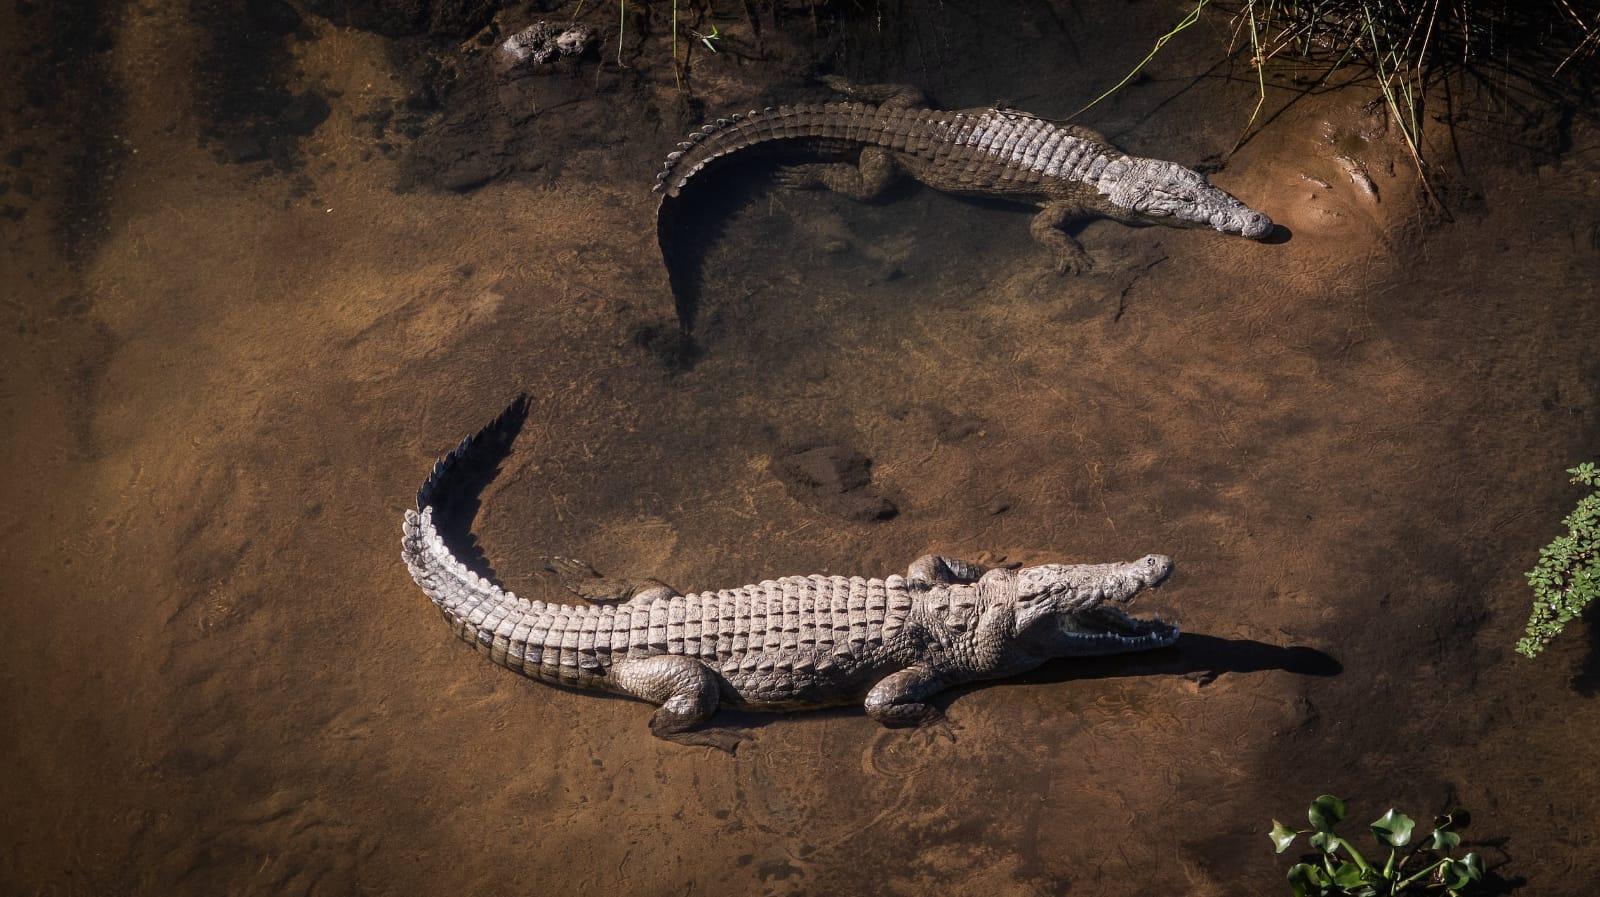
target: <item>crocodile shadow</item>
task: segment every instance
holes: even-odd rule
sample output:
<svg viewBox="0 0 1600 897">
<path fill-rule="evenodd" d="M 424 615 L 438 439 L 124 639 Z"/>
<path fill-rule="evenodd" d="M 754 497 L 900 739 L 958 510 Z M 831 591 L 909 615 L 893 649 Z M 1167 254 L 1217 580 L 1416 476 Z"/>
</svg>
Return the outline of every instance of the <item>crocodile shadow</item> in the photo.
<svg viewBox="0 0 1600 897">
<path fill-rule="evenodd" d="M 509 454 L 511 446 L 525 423 L 528 411 L 527 395 L 519 395 L 488 427 L 463 442 L 461 459 L 443 476 L 431 476 L 418 495 L 419 506 L 425 502 L 433 506 L 435 527 L 453 554 L 470 570 L 492 580 L 499 581 L 471 528 L 481 505 L 481 493 L 498 475 L 501 463 Z"/>
<path fill-rule="evenodd" d="M 1034 671 L 1003 679 L 967 683 L 939 693 L 929 701 L 943 713 L 954 702 L 976 691 L 1009 684 L 1054 684 L 1068 681 L 1176 674 L 1205 685 L 1224 673 L 1245 673 L 1277 670 L 1305 676 L 1328 677 L 1342 674 L 1343 666 L 1335 657 L 1308 646 L 1279 646 L 1248 639 L 1231 639 L 1185 632 L 1173 647 L 1146 652 L 1091 658 L 1062 658 L 1049 662 Z M 783 720 L 786 715 L 727 708 L 720 711 L 711 725 L 753 731 Z M 806 711 L 806 719 L 864 715 L 860 703 Z"/>
<path fill-rule="evenodd" d="M 1305 646 L 1279 646 L 1248 639 L 1231 639 L 1185 632 L 1174 646 L 1150 652 L 1053 661 L 1012 681 L 1032 683 L 1057 683 L 1073 680 L 1155 675 L 1178 675 L 1205 681 L 1227 673 L 1244 673 L 1277 670 L 1305 676 L 1328 677 L 1340 674 L 1344 669 L 1337 659 L 1319 650 Z"/>
<path fill-rule="evenodd" d="M 747 158 L 730 160 L 717 170 L 714 183 L 693 184 L 680 195 L 667 201 L 661 212 L 658 236 L 681 334 L 692 343 L 703 309 L 704 260 L 712 248 L 726 237 L 740 212 L 764 197 L 785 189 L 773 183 L 773 175 L 782 160 L 756 153 Z M 881 197 L 869 202 L 873 205 L 889 205 L 921 186 L 902 178 Z"/>
</svg>

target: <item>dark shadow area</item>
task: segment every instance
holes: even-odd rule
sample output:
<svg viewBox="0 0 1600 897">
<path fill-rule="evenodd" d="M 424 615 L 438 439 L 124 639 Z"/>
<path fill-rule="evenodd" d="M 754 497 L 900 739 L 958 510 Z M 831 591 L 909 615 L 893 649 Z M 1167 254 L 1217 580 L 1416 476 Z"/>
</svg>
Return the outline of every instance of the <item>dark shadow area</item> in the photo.
<svg viewBox="0 0 1600 897">
<path fill-rule="evenodd" d="M 294 7 L 284 0 L 189 0 L 189 19 L 204 30 L 205 42 L 196 59 L 195 84 L 202 135 L 222 162 L 237 164 L 268 162 L 284 172 L 300 167 L 299 141 L 313 133 L 331 114 L 331 105 L 321 93 L 311 90 L 295 94 L 291 86 L 295 77 L 294 42 L 309 38 L 312 32 Z"/>
<path fill-rule="evenodd" d="M 1280 245 L 1288 243 L 1293 237 L 1293 231 L 1285 225 L 1279 224 L 1275 224 L 1273 229 L 1266 237 L 1262 238 L 1259 242 L 1270 245 Z"/>
<path fill-rule="evenodd" d="M 122 5 L 101 0 L 60 0 L 51 4 L 17 3 L 13 20 L 21 33 L 37 35 L 37 45 L 24 54 L 26 62 L 20 83 L 23 105 L 15 108 L 16 122 L 5 130 L 26 140 L 18 142 L 6 157 L 6 167 L 23 173 L 1 186 L 0 219 L 19 220 L 43 200 L 49 171 L 59 172 L 61 203 L 54 228 L 62 253 L 75 264 L 89 257 L 106 231 L 107 190 L 114 182 L 128 149 L 117 136 L 124 112 L 124 99 L 110 57 L 125 14 Z M 58 122 L 73 137 L 68 143 L 50 147 L 34 142 L 41 126 Z"/>
<path fill-rule="evenodd" d="M 755 199 L 762 189 L 757 166 L 750 164 L 728 164 L 690 184 L 680 196 L 663 198 L 657 217 L 658 241 L 671 288 L 680 331 L 688 338 L 695 330 L 702 304 L 703 262 L 709 247 L 722 238 L 734 213 Z"/>
<path fill-rule="evenodd" d="M 1153 675 L 1184 675 L 1206 683 L 1223 673 L 1243 673 L 1278 670 L 1305 676 L 1329 677 L 1340 674 L 1344 669 L 1337 659 L 1321 651 L 1305 646 L 1282 647 L 1248 639 L 1229 639 L 1199 634 L 1182 634 L 1174 647 L 1150 652 L 1054 661 L 1021 677 L 1019 681 L 1034 683 L 1053 683 L 1074 680 Z"/>
<path fill-rule="evenodd" d="M 1584 627 L 1587 644 L 1587 649 L 1583 663 L 1578 673 L 1571 678 L 1572 689 L 1585 697 L 1593 698 L 1600 693 L 1600 625 L 1586 621 Z"/>
<path fill-rule="evenodd" d="M 1060 658 L 1021 676 L 969 683 L 946 690 L 930 700 L 942 711 L 955 701 L 972 692 L 1011 683 L 1051 684 L 1077 680 L 1158 675 L 1181 675 L 1205 685 L 1221 674 L 1278 670 L 1304 676 L 1327 677 L 1339 675 L 1344 669 L 1337 659 L 1321 651 L 1305 646 L 1282 647 L 1247 639 L 1232 639 L 1185 633 L 1174 647 L 1151 652 L 1090 658 Z M 790 714 L 723 709 L 709 725 L 757 729 L 786 718 Z M 808 717 L 819 714 L 858 715 L 864 712 L 858 700 L 846 705 L 804 712 Z"/>
<path fill-rule="evenodd" d="M 703 292 L 703 262 L 710 248 L 727 234 L 729 225 L 738 211 L 778 188 L 771 183 L 776 159 L 796 161 L 837 161 L 830 156 L 798 150 L 786 151 L 781 143 L 748 148 L 743 155 L 699 174 L 678 197 L 665 199 L 658 216 L 658 239 L 671 286 L 678 324 L 690 350 L 679 359 L 691 367 L 701 350 L 692 339 L 709 307 Z M 895 183 L 883 198 L 872 204 L 891 204 L 918 187 L 906 177 Z"/>
<path fill-rule="evenodd" d="M 495 579 L 495 574 L 470 528 L 481 505 L 481 493 L 498 474 L 501 464 L 526 420 L 528 405 L 527 395 L 519 395 L 497 418 L 477 433 L 464 439 L 458 447 L 437 463 L 417 495 L 418 508 L 433 507 L 435 525 L 453 555 L 472 571 L 487 578 Z"/>
</svg>

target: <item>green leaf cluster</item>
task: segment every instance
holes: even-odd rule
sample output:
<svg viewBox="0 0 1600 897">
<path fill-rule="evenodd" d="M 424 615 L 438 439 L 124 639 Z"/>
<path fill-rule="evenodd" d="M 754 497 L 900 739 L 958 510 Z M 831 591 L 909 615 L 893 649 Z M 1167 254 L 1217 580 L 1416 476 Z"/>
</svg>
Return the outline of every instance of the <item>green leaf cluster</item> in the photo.
<svg viewBox="0 0 1600 897">
<path fill-rule="evenodd" d="M 1459 810 L 1436 819 L 1433 829 L 1423 839 L 1413 841 L 1417 832 L 1414 820 L 1392 808 L 1368 826 L 1381 851 L 1387 847 L 1387 859 L 1379 865 L 1369 861 L 1356 846 L 1335 832 L 1335 827 L 1346 818 L 1347 808 L 1344 800 L 1327 794 L 1317 797 L 1308 807 L 1309 830 L 1293 830 L 1275 819 L 1268 835 L 1277 853 L 1282 854 L 1302 835 L 1308 835 L 1308 845 L 1319 853 L 1319 862 L 1300 862 L 1290 868 L 1287 877 L 1294 897 L 1389 897 L 1403 893 L 1456 895 L 1465 893 L 1482 880 L 1485 871 L 1481 857 L 1471 852 L 1456 860 L 1448 854 L 1461 843 L 1460 835 L 1451 829 L 1464 814 Z"/>
<path fill-rule="evenodd" d="M 1534 601 L 1525 636 L 1516 644 L 1516 651 L 1528 657 L 1533 658 L 1600 593 L 1600 470 L 1592 462 L 1567 470 L 1573 483 L 1593 489 L 1563 521 L 1569 531 L 1541 550 L 1537 566 L 1525 575 L 1534 593 Z"/>
</svg>

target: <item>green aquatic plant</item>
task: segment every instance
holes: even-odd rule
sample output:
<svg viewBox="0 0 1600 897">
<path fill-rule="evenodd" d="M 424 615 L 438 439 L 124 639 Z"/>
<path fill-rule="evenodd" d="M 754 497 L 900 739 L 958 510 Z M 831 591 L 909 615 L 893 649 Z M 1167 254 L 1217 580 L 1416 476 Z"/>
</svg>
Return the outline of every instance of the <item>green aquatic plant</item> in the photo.
<svg viewBox="0 0 1600 897">
<path fill-rule="evenodd" d="M 1569 531 L 1541 549 L 1538 564 L 1525 575 L 1534 592 L 1533 608 L 1527 624 L 1525 637 L 1517 642 L 1516 651 L 1530 658 L 1534 657 L 1600 594 L 1600 469 L 1593 463 L 1584 463 L 1567 471 L 1573 484 L 1589 487 L 1593 491 L 1580 499 L 1574 511 L 1562 521 Z"/>
<path fill-rule="evenodd" d="M 717 26 L 714 23 L 709 33 L 703 33 L 696 31 L 690 31 L 711 53 L 715 54 L 719 52 L 718 48 L 721 42 L 724 38 Z"/>
<path fill-rule="evenodd" d="M 1333 830 L 1346 817 L 1346 804 L 1341 798 L 1325 794 L 1313 800 L 1308 809 L 1309 830 L 1292 830 L 1275 819 L 1269 835 L 1277 854 L 1282 854 L 1302 835 L 1309 835 L 1309 845 L 1318 852 L 1318 862 L 1299 862 L 1288 870 L 1287 879 L 1295 897 L 1390 897 L 1404 893 L 1457 895 L 1469 892 L 1484 879 L 1484 864 L 1478 855 L 1470 852 L 1458 859 L 1449 854 L 1462 843 L 1460 835 L 1452 830 L 1464 821 L 1466 811 L 1458 810 L 1435 819 L 1433 828 L 1419 839 L 1415 821 L 1392 808 L 1368 827 L 1387 857 L 1380 863 L 1371 862 L 1353 844 Z"/>
</svg>

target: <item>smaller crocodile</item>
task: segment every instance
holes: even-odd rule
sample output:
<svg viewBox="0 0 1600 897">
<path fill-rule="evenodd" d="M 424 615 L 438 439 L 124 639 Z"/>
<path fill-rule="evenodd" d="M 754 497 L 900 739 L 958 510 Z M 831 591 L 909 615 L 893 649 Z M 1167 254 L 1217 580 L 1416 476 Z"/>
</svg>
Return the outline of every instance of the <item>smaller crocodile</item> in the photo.
<svg viewBox="0 0 1600 897">
<path fill-rule="evenodd" d="M 695 178 L 724 160 L 762 155 L 815 160 L 782 168 L 779 181 L 794 188 L 827 188 L 860 200 L 876 199 L 901 175 L 946 193 L 1017 201 L 1039 207 L 1030 227 L 1033 237 L 1053 253 L 1061 272 L 1080 272 L 1092 266 L 1091 258 L 1063 228 L 1076 221 L 1103 216 L 1126 224 L 1209 228 L 1228 234 L 1262 240 L 1275 230 L 1270 218 L 1208 182 L 1205 175 L 1172 162 L 1132 156 L 1114 147 L 1103 135 L 1082 126 L 1059 124 L 1015 109 L 994 107 L 949 111 L 930 109 L 921 91 L 903 85 L 857 85 L 832 75 L 822 81 L 852 102 L 771 107 L 717 119 L 694 132 L 669 155 L 653 189 L 660 194 L 658 235 L 682 316 L 685 302 L 669 252 L 672 204 Z"/>
<path fill-rule="evenodd" d="M 649 725 L 659 738 L 731 749 L 738 741 L 731 733 L 699 729 L 721 705 L 769 711 L 863 702 L 869 716 L 888 726 L 910 726 L 938 717 L 929 699 L 954 684 L 1016 675 L 1054 658 L 1093 656 L 1152 649 L 1174 644 L 1179 628 L 1156 619 L 1136 619 L 1119 608 L 1142 590 L 1160 585 L 1174 569 L 1171 558 L 1153 554 L 1128 563 L 1086 565 L 1042 564 L 1012 571 L 929 554 L 913 563 L 903 577 L 786 576 L 746 586 L 684 595 L 660 583 L 599 605 L 578 606 L 521 599 L 469 569 L 451 550 L 435 523 L 435 509 L 466 457 L 480 445 L 507 444 L 507 422 L 520 423 L 527 406 L 520 398 L 503 416 L 438 462 L 405 517 L 402 557 L 412 576 L 456 633 L 503 667 L 547 683 L 625 695 L 659 705 Z"/>
</svg>

